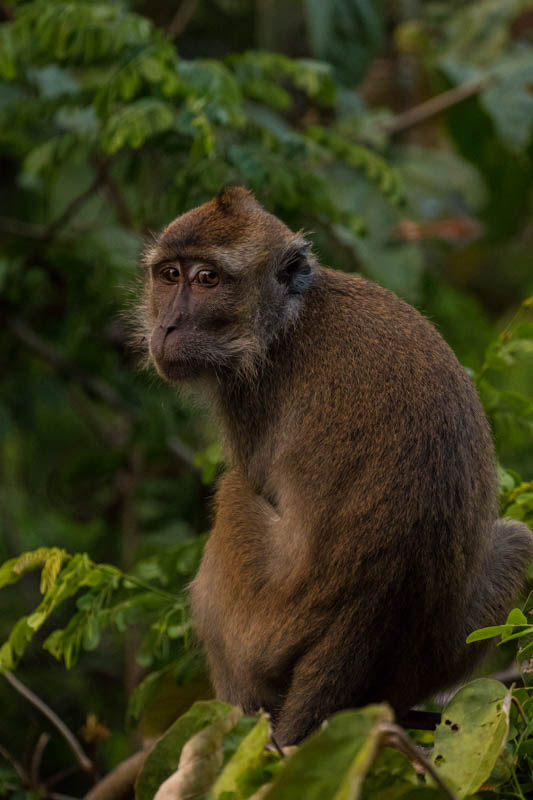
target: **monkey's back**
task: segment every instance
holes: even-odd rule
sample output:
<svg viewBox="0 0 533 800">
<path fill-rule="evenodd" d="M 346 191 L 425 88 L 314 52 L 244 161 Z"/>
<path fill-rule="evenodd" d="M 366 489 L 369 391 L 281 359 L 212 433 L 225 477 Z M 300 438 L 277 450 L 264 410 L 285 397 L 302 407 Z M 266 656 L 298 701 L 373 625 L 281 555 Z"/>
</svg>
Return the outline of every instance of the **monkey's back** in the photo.
<svg viewBox="0 0 533 800">
<path fill-rule="evenodd" d="M 311 603 L 337 604 L 346 642 L 361 624 L 372 624 L 383 630 L 375 640 L 384 658 L 392 658 L 396 648 L 432 649 L 436 664 L 454 646 L 454 622 L 457 618 L 457 646 L 464 644 L 466 611 L 491 545 L 492 527 L 497 516 L 497 490 L 492 442 L 488 424 L 472 382 L 436 329 L 413 308 L 388 291 L 364 279 L 325 269 L 310 294 L 298 328 L 293 332 L 294 354 L 272 462 L 272 476 L 283 475 L 283 486 L 277 486 L 281 516 L 285 507 L 297 510 L 302 540 L 308 531 L 315 531 L 307 541 L 287 542 L 289 562 L 291 549 L 307 552 L 305 567 L 309 585 L 316 586 Z M 388 678 L 381 673 L 379 681 L 409 680 L 396 663 Z M 437 640 L 445 617 L 446 641 Z"/>
<path fill-rule="evenodd" d="M 497 517 L 497 491 L 492 441 L 488 424 L 472 381 L 435 328 L 415 309 L 390 292 L 365 279 L 323 269 L 316 290 L 311 292 L 299 327 L 294 334 L 294 364 L 289 372 L 291 384 L 285 391 L 286 407 L 281 416 L 293 430 L 290 450 L 286 451 L 283 426 L 278 435 L 278 457 L 295 459 L 294 470 L 301 475 L 301 489 L 310 488 L 314 505 L 321 495 L 338 494 L 340 510 L 349 505 L 351 513 L 367 519 L 378 531 L 392 525 L 391 511 L 403 536 L 409 533 L 419 546 L 448 546 L 461 540 L 461 550 L 467 556 L 469 537 L 474 535 L 473 557 L 483 545 L 478 531 Z M 432 532 L 431 541 L 425 541 L 420 532 L 437 523 L 444 528 Z"/>
</svg>

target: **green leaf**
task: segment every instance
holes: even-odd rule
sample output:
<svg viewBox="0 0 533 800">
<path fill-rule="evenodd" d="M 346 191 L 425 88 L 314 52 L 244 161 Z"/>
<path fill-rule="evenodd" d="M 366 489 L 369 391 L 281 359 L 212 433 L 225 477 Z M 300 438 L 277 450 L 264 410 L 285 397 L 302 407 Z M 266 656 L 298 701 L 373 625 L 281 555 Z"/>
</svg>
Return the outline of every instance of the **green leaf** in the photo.
<svg viewBox="0 0 533 800">
<path fill-rule="evenodd" d="M 236 800 L 245 796 L 239 791 L 239 783 L 247 771 L 258 768 L 270 736 L 270 727 L 266 715 L 261 715 L 256 725 L 244 739 L 225 767 L 213 786 L 210 796 L 216 800 L 220 800 L 224 792 L 234 793 Z"/>
<path fill-rule="evenodd" d="M 390 165 L 378 154 L 366 147 L 351 141 L 344 136 L 331 129 L 316 125 L 311 125 L 306 132 L 311 140 L 321 145 L 331 152 L 339 161 L 353 168 L 362 170 L 369 179 L 377 184 L 382 194 L 393 203 L 399 204 L 404 201 L 404 196 L 401 178 L 398 170 Z"/>
<path fill-rule="evenodd" d="M 363 784 L 361 795 L 364 800 L 394 800 L 398 797 L 403 797 L 406 791 L 413 787 L 418 785 L 418 779 L 413 765 L 406 755 L 392 748 L 384 748 L 378 755 L 370 770 Z"/>
<path fill-rule="evenodd" d="M 521 478 L 519 474 L 514 471 L 506 469 L 498 463 L 497 467 L 498 483 L 499 481 L 500 492 L 508 492 L 512 490 L 521 483 Z"/>
<path fill-rule="evenodd" d="M 496 62 L 503 54 L 511 38 L 511 25 L 513 21 L 528 4 L 526 0 L 478 0 L 478 2 L 463 4 L 446 17 L 439 34 L 449 43 L 440 57 L 440 66 L 445 67 L 453 61 L 464 64 L 476 65 L 483 67 Z"/>
<path fill-rule="evenodd" d="M 340 78 L 345 83 L 351 85 L 360 81 L 374 56 L 384 40 L 384 21 L 380 11 L 379 4 L 370 0 L 331 0 L 327 2 L 320 0 L 306 0 L 306 20 L 313 54 L 326 61 L 333 63 Z"/>
<path fill-rule="evenodd" d="M 521 609 L 517 608 L 513 608 L 509 613 L 506 622 L 507 625 L 521 625 L 528 624 L 528 621 Z"/>
<path fill-rule="evenodd" d="M 511 692 L 502 684 L 492 679 L 478 679 L 461 689 L 443 711 L 441 724 L 437 726 L 432 760 L 439 771 L 444 782 L 461 798 L 478 791 L 483 784 L 489 777 L 506 742 L 509 726 L 509 716 L 511 700 Z"/>
<path fill-rule="evenodd" d="M 24 553 L 20 556 L 9 560 L 3 563 L 0 567 L 0 588 L 6 585 L 16 582 L 27 572 L 43 566 L 43 572 L 41 578 L 41 593 L 46 592 L 54 582 L 64 560 L 68 555 L 64 550 L 57 548 L 49 548 L 43 547 L 36 550 Z"/>
<path fill-rule="evenodd" d="M 513 48 L 504 58 L 500 59 L 492 72 L 493 80 L 487 89 L 482 92 L 481 100 L 492 119 L 503 141 L 511 148 L 517 150 L 524 150 L 530 141 L 533 130 L 533 96 L 531 92 L 531 85 L 533 81 L 533 46 L 525 44 Z"/>
<path fill-rule="evenodd" d="M 479 172 L 471 163 L 452 150 L 410 146 L 403 149 L 400 156 L 399 167 L 405 184 L 410 205 L 424 218 L 431 209 L 431 219 L 448 214 L 464 213 L 465 206 L 473 211 L 480 211 L 487 202 L 487 189 Z"/>
<path fill-rule="evenodd" d="M 492 343 L 487 350 L 486 361 L 489 366 L 494 369 L 501 369 L 512 366 L 522 359 L 533 359 L 533 340 L 528 339 L 513 338 L 502 342 L 498 340 Z"/>
<path fill-rule="evenodd" d="M 161 785 L 165 781 L 175 772 L 178 767 L 182 750 L 187 742 L 196 734 L 219 720 L 234 719 L 235 710 L 231 705 L 215 700 L 210 701 L 200 701 L 194 704 L 188 712 L 182 716 L 171 726 L 157 743 L 147 759 L 137 780 L 135 791 L 136 800 L 153 800 L 154 796 Z"/>
<path fill-rule="evenodd" d="M 489 626 L 475 631 L 468 635 L 466 639 L 467 644 L 495 637 L 499 635 L 504 635 L 512 631 L 512 627 L 508 625 L 501 625 L 497 626 Z"/>
<path fill-rule="evenodd" d="M 222 764 L 223 758 L 222 745 L 225 734 L 232 729 L 242 714 L 241 709 L 233 708 L 228 714 L 209 725 L 190 738 L 182 748 L 178 768 L 157 790 L 154 800 L 191 800 L 192 798 L 203 797 L 210 788 Z"/>
<path fill-rule="evenodd" d="M 329 719 L 323 728 L 306 740 L 290 758 L 276 776 L 270 788 L 264 796 L 266 800 L 294 800 L 297 796 L 309 800 L 346 800 L 357 795 L 357 791 L 377 752 L 377 726 L 382 722 L 391 722 L 393 718 L 390 708 L 385 705 L 370 705 L 362 709 L 340 712 Z"/>
<path fill-rule="evenodd" d="M 150 137 L 168 130 L 174 125 L 174 108 L 166 102 L 152 98 L 143 98 L 128 105 L 110 116 L 103 130 L 102 137 L 102 145 L 107 152 L 114 153 L 126 146 L 136 149 L 142 146 Z"/>
</svg>

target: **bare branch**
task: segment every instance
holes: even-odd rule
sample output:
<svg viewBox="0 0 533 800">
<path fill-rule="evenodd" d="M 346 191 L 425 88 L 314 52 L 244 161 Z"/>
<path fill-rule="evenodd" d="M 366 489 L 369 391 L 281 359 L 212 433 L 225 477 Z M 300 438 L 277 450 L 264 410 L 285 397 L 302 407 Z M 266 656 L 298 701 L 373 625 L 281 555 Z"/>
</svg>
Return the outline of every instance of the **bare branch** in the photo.
<svg viewBox="0 0 533 800">
<path fill-rule="evenodd" d="M 119 410 L 130 418 L 131 414 L 123 399 L 114 388 L 100 379 L 88 373 L 77 365 L 66 358 L 20 319 L 8 317 L 7 326 L 11 332 L 27 346 L 35 352 L 55 369 L 66 376 L 79 382 L 90 395 Z"/>
<path fill-rule="evenodd" d="M 38 789 L 40 782 L 40 767 L 43 754 L 46 747 L 51 737 L 47 732 L 43 732 L 39 737 L 31 759 L 30 775 L 31 785 L 33 789 Z"/>
<path fill-rule="evenodd" d="M 401 727 L 397 724 L 384 722 L 379 725 L 379 729 L 383 736 L 383 742 L 384 746 L 392 747 L 401 751 L 412 761 L 417 761 L 431 777 L 441 790 L 452 800 L 458 800 L 456 796 L 442 779 L 438 771 L 421 750 L 414 743 Z"/>
<path fill-rule="evenodd" d="M 54 792 L 49 792 L 47 795 L 47 800 L 78 800 L 78 798 L 60 793 Z"/>
<path fill-rule="evenodd" d="M 190 447 L 175 436 L 171 436 L 167 441 L 167 448 L 178 460 L 191 469 L 197 474 L 200 475 L 201 471 L 200 469 L 194 460 L 194 452 Z"/>
<path fill-rule="evenodd" d="M 102 183 L 102 188 L 109 200 L 115 208 L 117 213 L 117 218 L 121 225 L 127 228 L 133 228 L 133 220 L 129 209 L 109 169 L 109 160 L 103 159 L 96 154 L 89 159 L 96 172 L 97 177 L 100 176 Z"/>
<path fill-rule="evenodd" d="M 46 228 L 42 225 L 34 223 L 22 221 L 17 219 L 1 217 L 0 220 L 0 230 L 8 234 L 24 238 L 35 239 L 41 240 L 45 232 Z"/>
<path fill-rule="evenodd" d="M 121 395 L 110 385 L 98 377 L 92 375 L 65 357 L 23 321 L 14 317 L 7 317 L 7 328 L 22 342 L 47 363 L 68 379 L 78 383 L 87 395 L 100 401 L 119 412 L 126 426 L 125 434 L 108 437 L 110 441 L 121 444 L 127 439 L 130 427 L 134 424 L 136 415 L 129 407 Z M 194 453 L 188 446 L 174 435 L 166 443 L 168 451 L 186 467 L 199 476 L 202 472 L 194 461 Z M 106 431 L 102 427 L 101 434 L 106 438 Z M 95 423 L 95 419 L 89 418 L 90 423 Z"/>
<path fill-rule="evenodd" d="M 72 217 L 76 215 L 81 208 L 93 194 L 97 191 L 101 184 L 103 178 L 100 170 L 91 184 L 71 201 L 64 210 L 44 231 L 40 239 L 40 245 L 48 244 L 56 238 L 62 228 Z"/>
<path fill-rule="evenodd" d="M 129 758 L 122 762 L 111 772 L 100 781 L 89 791 L 83 800 L 117 800 L 127 794 L 131 789 L 152 747 L 150 747 L 136 753 Z"/>
<path fill-rule="evenodd" d="M 195 10 L 197 4 L 197 0 L 182 0 L 173 18 L 167 28 L 166 35 L 171 39 L 176 39 L 182 34 L 190 20 Z"/>
<path fill-rule="evenodd" d="M 389 122 L 384 124 L 383 128 L 389 135 L 393 136 L 403 132 L 417 125 L 478 93 L 487 87 L 490 79 L 486 77 L 469 82 L 453 88 L 415 106 L 399 114 Z"/>
<path fill-rule="evenodd" d="M 436 712 L 431 712 L 413 709 L 410 709 L 407 713 L 399 722 L 400 725 L 405 728 L 419 730 L 426 730 L 430 731 L 435 729 L 441 720 L 441 714 Z"/>
<path fill-rule="evenodd" d="M 44 786 L 47 792 L 47 797 L 51 797 L 52 793 L 48 791 L 54 786 L 61 782 L 66 778 L 76 773 L 80 768 L 76 765 L 72 765 L 68 767 L 59 771 L 44 781 Z"/>
<path fill-rule="evenodd" d="M 0 744 L 0 756 L 6 761 L 11 764 L 20 779 L 24 785 L 29 785 L 29 781 L 25 771 L 22 766 L 9 752 L 9 751 Z"/>
<path fill-rule="evenodd" d="M 83 750 L 76 737 L 54 711 L 42 700 L 27 687 L 8 670 L 5 670 L 1 673 L 16 691 L 35 707 L 50 721 L 63 737 L 74 755 L 81 769 L 90 774 L 94 774 L 94 766 Z"/>
</svg>

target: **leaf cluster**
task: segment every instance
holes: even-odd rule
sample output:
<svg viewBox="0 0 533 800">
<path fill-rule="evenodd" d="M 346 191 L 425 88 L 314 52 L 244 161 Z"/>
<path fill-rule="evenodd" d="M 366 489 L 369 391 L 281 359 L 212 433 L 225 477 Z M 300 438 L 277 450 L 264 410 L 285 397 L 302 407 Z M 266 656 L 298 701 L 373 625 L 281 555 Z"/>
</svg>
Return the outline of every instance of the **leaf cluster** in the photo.
<svg viewBox="0 0 533 800">
<path fill-rule="evenodd" d="M 273 748 L 269 723 L 265 716 L 243 718 L 241 711 L 218 701 L 198 702 L 168 729 L 147 759 L 136 784 L 136 800 L 158 800 L 170 796 L 178 800 L 192 796 L 209 800 L 243 800 L 247 798 L 285 800 L 303 796 L 323 800 L 351 800 L 394 797 L 408 799 L 486 797 L 486 791 L 501 791 L 504 797 L 527 797 L 531 788 L 526 744 L 533 731 L 533 721 L 528 720 L 529 702 L 525 690 L 512 691 L 493 679 L 477 679 L 459 691 L 443 710 L 442 719 L 434 734 L 425 734 L 425 747 L 415 746 L 415 741 L 394 723 L 392 710 L 384 704 L 336 713 L 315 733 L 298 746 L 287 748 L 282 752 Z"/>
</svg>

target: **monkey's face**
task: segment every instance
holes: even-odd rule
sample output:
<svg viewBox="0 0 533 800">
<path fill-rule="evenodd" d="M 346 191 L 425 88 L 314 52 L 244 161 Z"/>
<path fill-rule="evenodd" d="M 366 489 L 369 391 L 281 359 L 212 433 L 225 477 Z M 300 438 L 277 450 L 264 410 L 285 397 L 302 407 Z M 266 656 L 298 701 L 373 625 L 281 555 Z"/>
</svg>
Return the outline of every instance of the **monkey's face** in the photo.
<svg viewBox="0 0 533 800">
<path fill-rule="evenodd" d="M 255 371 L 275 337 L 294 322 L 303 297 L 312 280 L 312 268 L 307 243 L 262 208 L 245 189 L 235 188 L 225 191 L 214 200 L 178 218 L 166 228 L 146 257 L 147 277 L 145 300 L 150 356 L 160 375 L 168 380 L 177 381 L 230 371 L 235 373 Z"/>
</svg>

